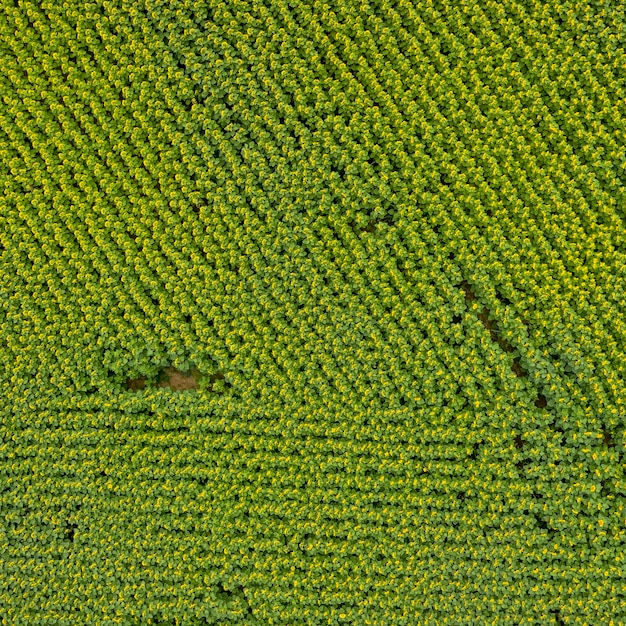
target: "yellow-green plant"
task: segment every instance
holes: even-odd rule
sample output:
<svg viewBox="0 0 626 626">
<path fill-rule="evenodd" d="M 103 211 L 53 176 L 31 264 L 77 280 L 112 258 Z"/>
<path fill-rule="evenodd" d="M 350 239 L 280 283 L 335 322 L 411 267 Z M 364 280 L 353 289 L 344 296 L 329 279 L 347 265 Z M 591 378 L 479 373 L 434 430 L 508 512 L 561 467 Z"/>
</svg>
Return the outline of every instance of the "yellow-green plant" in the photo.
<svg viewBox="0 0 626 626">
<path fill-rule="evenodd" d="M 3 624 L 437 624 L 620 624 L 626 622 L 623 578 L 625 529 L 624 426 L 626 414 L 624 24 L 620 3 L 456 0 L 347 1 L 223 0 L 50 2 L 25 0 L 0 6 L 0 394 L 0 619 Z M 159 372 L 196 368 L 202 382 L 183 392 L 159 384 Z"/>
</svg>

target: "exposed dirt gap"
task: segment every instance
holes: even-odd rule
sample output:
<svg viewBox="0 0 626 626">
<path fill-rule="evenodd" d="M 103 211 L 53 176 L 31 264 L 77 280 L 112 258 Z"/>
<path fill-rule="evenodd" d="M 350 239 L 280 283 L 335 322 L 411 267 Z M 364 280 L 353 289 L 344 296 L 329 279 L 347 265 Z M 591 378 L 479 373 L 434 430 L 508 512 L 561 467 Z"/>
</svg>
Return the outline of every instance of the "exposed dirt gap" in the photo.
<svg viewBox="0 0 626 626">
<path fill-rule="evenodd" d="M 489 332 L 492 341 L 497 344 L 506 352 L 511 353 L 515 351 L 514 347 L 500 335 L 498 328 L 497 323 L 489 318 L 489 311 L 485 306 L 482 311 L 477 315 L 483 325 Z M 467 281 L 463 280 L 458 286 L 465 292 L 465 297 L 466 301 L 474 301 L 478 298 Z M 519 378 L 528 375 L 521 366 L 518 359 L 515 359 L 511 369 Z"/>
<path fill-rule="evenodd" d="M 527 373 L 521 366 L 519 358 L 515 357 L 517 358 L 514 358 L 513 363 L 511 367 L 511 370 L 515 373 L 517 377 L 526 377 Z"/>
<path fill-rule="evenodd" d="M 140 390 L 145 389 L 146 381 L 145 377 L 142 376 L 134 379 L 127 379 L 125 385 L 127 390 L 137 391 Z"/>
<path fill-rule="evenodd" d="M 198 390 L 202 374 L 195 367 L 188 372 L 184 372 L 171 366 L 162 370 L 159 373 L 156 380 L 156 386 L 159 388 L 169 388 L 176 391 Z M 125 381 L 125 389 L 132 391 L 137 391 L 146 389 L 147 381 L 145 376 L 141 376 L 133 379 L 129 378 Z M 217 372 L 208 377 L 208 381 L 210 388 L 217 381 L 225 381 L 225 376 L 222 372 Z M 211 388 L 211 391 L 219 392 Z"/>
<path fill-rule="evenodd" d="M 365 227 L 360 229 L 363 232 L 374 233 L 376 230 L 376 224 L 380 223 L 384 223 L 389 226 L 393 226 L 395 221 L 390 217 L 386 217 L 381 219 L 371 219 Z"/>
<path fill-rule="evenodd" d="M 220 372 L 216 372 L 209 377 L 209 383 L 211 384 L 216 381 L 219 380 L 225 380 L 225 378 L 224 374 Z"/>
<path fill-rule="evenodd" d="M 229 589 L 222 583 L 220 583 L 220 586 L 222 593 L 226 594 L 228 596 L 232 597 L 233 595 L 233 591 Z"/>
<path fill-rule="evenodd" d="M 69 523 L 65 531 L 69 541 L 73 543 L 75 535 L 75 530 L 78 528 L 77 524 L 71 523 Z"/>
<path fill-rule="evenodd" d="M 198 382 L 200 377 L 200 373 L 195 367 L 189 372 L 183 372 L 170 366 L 160 373 L 158 379 L 157 387 L 164 388 L 169 388 L 175 391 L 184 391 L 194 389 L 198 389 Z"/>
<path fill-rule="evenodd" d="M 603 438 L 602 443 L 610 448 L 614 448 L 615 446 L 616 445 L 611 433 L 607 431 L 606 430 L 603 434 Z"/>
<path fill-rule="evenodd" d="M 613 486 L 610 480 L 606 478 L 601 480 L 601 490 L 600 492 L 602 496 L 604 496 L 612 493 L 612 488 Z"/>
<path fill-rule="evenodd" d="M 483 325 L 489 332 L 491 338 L 494 343 L 498 343 L 503 350 L 510 353 L 515 351 L 514 347 L 500 336 L 498 330 L 497 323 L 489 318 L 489 311 L 485 306 L 482 311 L 477 316 Z M 471 302 L 479 300 L 467 281 L 463 280 L 458 287 L 464 291 L 466 302 Z M 514 357 L 511 369 L 517 377 L 527 377 L 528 373 L 521 365 L 519 357 Z M 543 393 L 539 392 L 535 401 L 535 406 L 540 409 L 545 409 L 548 404 L 547 398 Z M 515 438 L 515 445 L 517 449 L 521 449 L 525 442 L 519 434 Z M 519 461 L 515 464 L 518 469 L 522 469 L 531 462 L 529 459 Z M 609 446 L 613 445 L 611 437 L 609 433 L 604 433 L 604 437 L 603 442 Z M 554 431 L 564 435 L 563 429 L 554 426 Z M 501 297 L 502 301 L 510 305 L 510 300 Z M 475 449 L 470 458 L 475 458 Z"/>
<path fill-rule="evenodd" d="M 476 296 L 472 290 L 469 284 L 466 280 L 464 280 L 457 286 L 459 287 L 465 292 L 465 296 L 466 300 L 475 300 Z"/>
</svg>

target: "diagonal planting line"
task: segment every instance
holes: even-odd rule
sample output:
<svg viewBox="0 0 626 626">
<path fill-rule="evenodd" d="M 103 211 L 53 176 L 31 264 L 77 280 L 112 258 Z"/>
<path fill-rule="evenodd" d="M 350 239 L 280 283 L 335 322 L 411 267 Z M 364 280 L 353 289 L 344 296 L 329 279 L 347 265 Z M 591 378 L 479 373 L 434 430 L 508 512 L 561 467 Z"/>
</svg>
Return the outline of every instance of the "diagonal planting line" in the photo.
<svg viewBox="0 0 626 626">
<path fill-rule="evenodd" d="M 490 311 L 485 305 L 482 310 L 477 313 L 477 317 L 488 331 L 493 342 L 498 344 L 504 352 L 510 353 L 515 352 L 515 348 L 505 339 L 501 335 L 498 329 L 498 324 L 490 318 Z M 478 302 L 478 298 L 467 281 L 464 280 L 457 286 L 464 291 L 466 302 Z M 540 511 L 533 511 L 537 527 L 550 533 L 556 531 L 548 523 Z M 528 373 L 521 365 L 518 358 L 515 358 L 511 368 L 517 377 L 528 377 Z M 540 391 L 534 405 L 538 408 L 542 409 L 547 407 L 547 399 Z M 520 452 L 528 442 L 522 438 L 521 434 L 517 434 L 514 439 L 514 445 Z M 517 469 L 521 471 L 527 465 L 531 463 L 531 459 L 526 458 L 515 463 Z M 544 495 L 535 491 L 533 497 L 539 507 L 541 502 L 545 501 Z M 563 432 L 558 426 L 554 429 Z"/>
<path fill-rule="evenodd" d="M 515 347 L 509 342 L 503 338 L 499 330 L 497 322 L 490 318 L 490 313 L 486 305 L 477 315 L 482 324 L 489 332 L 492 341 L 500 346 L 504 352 L 510 353 L 515 352 Z M 466 302 L 477 301 L 479 300 L 467 281 L 463 280 L 458 286 L 464 291 Z M 511 369 L 518 377 L 528 378 L 528 373 L 522 366 L 518 357 L 514 357 Z M 547 397 L 540 391 L 534 405 L 538 408 L 547 408 Z"/>
<path fill-rule="evenodd" d="M 539 391 L 534 405 L 539 409 L 549 408 L 547 419 L 539 419 L 540 430 L 547 426 L 545 442 L 540 445 L 550 457 L 555 453 L 555 446 L 563 450 L 551 461 L 547 460 L 547 467 L 563 466 L 559 479 L 553 472 L 553 479 L 562 482 L 568 473 L 570 483 L 577 485 L 577 477 L 567 471 L 568 460 L 576 459 L 593 468 L 596 464 L 597 456 L 606 454 L 601 449 L 608 451 L 612 457 L 612 473 L 596 484 L 590 485 L 591 492 L 598 492 L 600 496 L 612 493 L 623 484 L 623 473 L 619 450 L 623 440 L 622 428 L 611 433 L 605 425 L 599 424 L 592 406 L 582 405 L 570 396 L 566 385 L 552 363 L 520 336 L 511 340 L 517 345 L 526 366 L 522 367 L 519 361 L 514 362 L 511 368 L 518 377 L 529 377 L 531 382 Z M 498 344 L 506 352 L 515 352 L 515 347 L 501 335 L 497 321 L 490 320 L 489 309 L 485 307 L 477 313 L 478 297 L 468 282 L 464 280 L 456 286 L 465 292 L 466 301 L 488 331 L 493 342 Z M 554 511 L 551 520 L 549 509 L 554 509 L 554 503 L 549 493 L 538 493 L 545 490 L 541 487 L 532 494 L 537 504 L 533 508 L 538 528 L 551 532 L 556 531 Z M 528 443 L 520 433 L 514 437 L 514 446 L 519 452 Z M 530 458 L 519 460 L 515 465 L 520 470 L 533 463 Z M 536 430 L 536 425 L 530 425 L 529 436 Z M 557 436 L 558 442 L 550 438 L 550 432 Z M 507 336 L 514 337 L 508 330 Z M 576 507 L 575 502 L 568 505 Z"/>
</svg>

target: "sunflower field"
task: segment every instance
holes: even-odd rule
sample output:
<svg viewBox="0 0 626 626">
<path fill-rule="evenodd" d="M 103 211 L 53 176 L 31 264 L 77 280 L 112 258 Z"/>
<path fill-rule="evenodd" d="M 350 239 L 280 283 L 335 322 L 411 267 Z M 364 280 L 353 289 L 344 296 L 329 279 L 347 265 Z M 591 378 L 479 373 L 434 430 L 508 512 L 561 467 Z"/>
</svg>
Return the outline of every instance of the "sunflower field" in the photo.
<svg viewBox="0 0 626 626">
<path fill-rule="evenodd" d="M 227 625 L 483 626 L 624 625 L 626 613 L 626 10 L 617 0 L 0 0 L 0 625 L 188 626 Z"/>
</svg>

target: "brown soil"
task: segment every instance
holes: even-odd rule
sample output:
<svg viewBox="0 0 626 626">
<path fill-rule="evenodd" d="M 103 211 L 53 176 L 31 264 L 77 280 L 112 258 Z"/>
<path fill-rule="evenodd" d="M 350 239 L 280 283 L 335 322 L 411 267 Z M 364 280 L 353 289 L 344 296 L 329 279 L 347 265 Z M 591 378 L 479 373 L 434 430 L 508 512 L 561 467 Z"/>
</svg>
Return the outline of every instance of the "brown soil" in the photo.
<svg viewBox="0 0 626 626">
<path fill-rule="evenodd" d="M 507 341 L 499 335 L 497 323 L 489 319 L 489 310 L 485 307 L 478 315 L 479 320 L 488 331 L 493 342 L 498 344 L 504 351 L 510 353 L 515 351 L 514 347 Z M 463 280 L 459 286 L 464 292 L 466 301 L 473 301 L 477 299 L 476 295 L 467 281 Z M 511 369 L 518 377 L 524 377 L 528 375 L 521 366 L 517 357 L 513 362 Z"/>
<path fill-rule="evenodd" d="M 496 323 L 489 320 L 488 311 L 485 307 L 482 312 L 478 316 L 482 324 L 489 332 L 492 341 L 499 344 L 502 349 L 506 352 L 513 352 L 514 350 L 513 346 L 499 335 Z"/>
<path fill-rule="evenodd" d="M 200 372 L 195 368 L 187 373 L 179 371 L 172 367 L 168 367 L 162 374 L 162 379 L 157 386 L 163 388 L 168 387 L 176 391 L 183 391 L 198 388 L 198 380 L 200 376 Z"/>
<path fill-rule="evenodd" d="M 609 447 L 615 447 L 615 443 L 613 440 L 612 435 L 608 432 L 604 432 L 603 435 L 603 444 L 607 445 Z"/>
<path fill-rule="evenodd" d="M 145 389 L 146 381 L 145 377 L 140 377 L 135 379 L 130 379 L 130 378 L 126 380 L 126 389 L 134 391 Z"/>
<path fill-rule="evenodd" d="M 460 288 L 465 292 L 465 296 L 467 300 L 475 300 L 476 296 L 473 292 L 468 282 L 464 280 L 460 283 Z"/>
<path fill-rule="evenodd" d="M 162 388 L 169 388 L 175 391 L 184 391 L 199 388 L 199 381 L 202 375 L 195 367 L 189 372 L 183 372 L 171 366 L 161 372 L 157 380 L 157 387 Z M 127 379 L 125 385 L 127 390 L 136 391 L 146 389 L 146 378 L 142 376 L 135 379 Z M 217 380 L 224 380 L 225 378 L 221 372 L 213 373 L 209 378 L 210 385 Z"/>
<path fill-rule="evenodd" d="M 516 358 L 513 360 L 513 364 L 511 368 L 514 373 L 515 373 L 517 377 L 523 377 L 527 376 L 527 374 L 523 369 L 520 364 L 519 359 Z"/>
<path fill-rule="evenodd" d="M 492 333 L 493 330 L 494 332 L 494 323 L 489 320 L 487 311 L 488 310 L 484 309 L 483 310 L 478 316 L 484 327 Z"/>
</svg>

